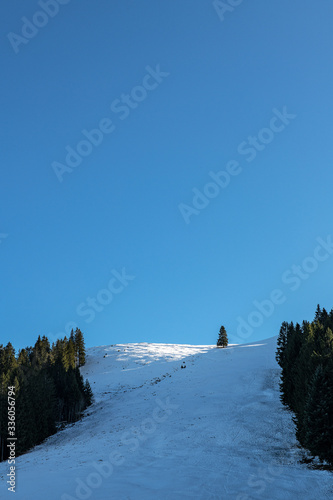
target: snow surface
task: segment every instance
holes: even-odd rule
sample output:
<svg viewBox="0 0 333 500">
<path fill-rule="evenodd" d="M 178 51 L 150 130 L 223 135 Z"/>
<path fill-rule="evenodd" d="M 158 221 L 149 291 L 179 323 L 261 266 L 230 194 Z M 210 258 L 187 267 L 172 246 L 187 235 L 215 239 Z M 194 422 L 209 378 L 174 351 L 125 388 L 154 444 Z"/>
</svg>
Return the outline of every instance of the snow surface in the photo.
<svg viewBox="0 0 333 500">
<path fill-rule="evenodd" d="M 171 500 L 185 499 L 224 500 L 281 499 L 320 500 L 333 498 L 332 474 L 326 471 L 313 470 L 299 462 L 303 455 L 296 443 L 291 415 L 280 403 L 278 386 L 280 370 L 275 360 L 276 337 L 265 341 L 242 345 L 236 345 L 223 349 L 212 346 L 201 346 L 139 343 L 96 347 L 88 349 L 87 362 L 82 371 L 84 378 L 89 378 L 95 397 L 95 403 L 87 409 L 85 418 L 60 432 L 16 461 L 17 489 L 15 496 L 16 500 L 71 500 L 75 499 L 122 500 Z M 0 496 L 7 499 L 11 494 L 7 489 L 8 463 L 0 463 Z"/>
</svg>

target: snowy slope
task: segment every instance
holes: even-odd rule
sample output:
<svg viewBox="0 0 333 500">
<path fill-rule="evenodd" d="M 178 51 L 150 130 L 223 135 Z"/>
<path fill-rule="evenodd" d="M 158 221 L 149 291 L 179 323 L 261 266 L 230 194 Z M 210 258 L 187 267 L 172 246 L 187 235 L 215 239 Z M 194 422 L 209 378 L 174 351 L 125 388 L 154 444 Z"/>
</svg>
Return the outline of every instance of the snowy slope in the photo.
<svg viewBox="0 0 333 500">
<path fill-rule="evenodd" d="M 291 416 L 280 404 L 278 388 L 279 370 L 274 358 L 276 338 L 261 342 L 218 349 L 213 346 L 199 346 L 143 343 L 96 347 L 88 350 L 87 364 L 82 369 L 83 377 L 89 379 L 95 395 L 95 404 L 88 409 L 86 418 L 52 437 L 34 450 L 17 460 L 17 500 L 43 499 L 156 500 L 200 499 L 205 500 L 250 500 L 254 499 L 277 500 L 308 500 L 333 498 L 332 475 L 324 471 L 314 471 L 298 463 L 301 454 L 296 444 Z M 5 484 L 8 464 L 0 464 L 1 498 L 10 498 Z"/>
</svg>

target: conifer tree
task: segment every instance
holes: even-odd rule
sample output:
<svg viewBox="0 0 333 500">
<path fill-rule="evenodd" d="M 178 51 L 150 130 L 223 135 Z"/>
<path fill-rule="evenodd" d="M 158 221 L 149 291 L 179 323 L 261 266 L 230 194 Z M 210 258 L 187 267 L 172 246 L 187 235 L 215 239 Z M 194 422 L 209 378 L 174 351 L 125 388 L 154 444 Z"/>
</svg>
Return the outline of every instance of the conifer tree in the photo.
<svg viewBox="0 0 333 500">
<path fill-rule="evenodd" d="M 7 444 L 8 444 L 7 437 L 8 414 L 7 411 L 7 395 L 4 390 L 3 392 L 0 386 L 0 462 L 6 459 L 7 455 L 7 449 L 8 451 Z"/>
<path fill-rule="evenodd" d="M 71 337 L 70 337 L 67 344 L 66 348 L 67 352 L 67 357 L 69 365 L 70 368 L 74 368 L 76 367 L 75 358 L 75 345 Z"/>
<path fill-rule="evenodd" d="M 321 309 L 319 304 L 318 304 L 316 309 L 314 321 L 320 321 L 321 315 Z"/>
<path fill-rule="evenodd" d="M 19 424 L 17 428 L 18 442 L 17 452 L 19 454 L 24 452 L 36 444 L 37 444 L 37 423 L 35 419 L 35 413 L 33 397 L 34 397 L 33 388 L 33 382 L 35 380 L 33 377 L 33 381 L 29 380 L 30 381 L 24 381 L 20 391 L 18 392 L 17 397 L 16 412 L 17 410 L 17 421 Z"/>
<path fill-rule="evenodd" d="M 285 323 L 281 327 L 276 355 L 276 359 L 282 368 L 280 385 L 282 402 L 286 405 L 295 413 L 296 435 L 301 445 L 306 447 L 313 455 L 327 461 L 333 466 L 333 308 L 329 313 L 318 305 L 313 322 L 303 321 L 302 326 Z"/>
<path fill-rule="evenodd" d="M 18 363 L 19 365 L 23 365 L 27 366 L 29 363 L 29 357 L 26 349 L 21 349 L 19 350 L 18 359 Z"/>
<path fill-rule="evenodd" d="M 277 341 L 277 343 L 276 360 L 281 367 L 283 367 L 285 354 L 287 343 L 288 324 L 287 322 L 283 322 L 281 326 L 279 335 Z"/>
<path fill-rule="evenodd" d="M 304 418 L 303 422 L 304 428 L 304 444 L 314 456 L 318 456 L 322 460 L 327 460 L 333 463 L 333 424 L 332 420 L 333 416 L 332 391 L 333 387 L 329 383 L 327 369 L 326 371 L 321 364 L 317 367 L 310 384 L 309 391 L 304 413 Z"/>
<path fill-rule="evenodd" d="M 74 331 L 72 328 L 71 331 L 69 339 L 72 343 L 74 348 L 74 367 L 77 367 L 78 365 L 78 355 L 76 341 Z"/>
<path fill-rule="evenodd" d="M 87 378 L 84 387 L 85 401 L 87 406 L 91 405 L 93 400 L 93 393 L 89 382 Z"/>
<path fill-rule="evenodd" d="M 83 335 L 80 329 L 76 327 L 75 336 L 75 343 L 77 355 L 78 363 L 79 368 L 85 364 L 85 345 Z"/>
<path fill-rule="evenodd" d="M 218 347 L 222 347 L 224 348 L 228 346 L 228 339 L 225 327 L 222 325 L 219 332 L 219 336 L 217 341 L 217 345 Z"/>
<path fill-rule="evenodd" d="M 4 344 L 0 344 L 0 375 L 5 369 L 5 351 L 3 345 Z"/>
<path fill-rule="evenodd" d="M 88 381 L 84 382 L 79 369 L 76 365 L 75 358 L 76 341 L 78 341 L 78 362 L 84 363 L 85 352 L 82 331 L 77 331 L 75 336 L 73 332 L 69 339 L 58 339 L 56 344 L 52 344 L 52 349 L 46 336 L 39 336 L 34 346 L 21 349 L 16 359 L 14 349 L 10 341 L 6 347 L 0 344 L 0 461 L 6 460 L 8 456 L 7 437 L 7 398 L 8 386 L 15 386 L 17 421 L 17 453 L 21 454 L 33 446 L 42 442 L 45 438 L 54 433 L 61 422 L 74 422 L 79 419 L 83 411 L 92 401 L 92 392 Z"/>
<path fill-rule="evenodd" d="M 5 361 L 4 370 L 7 372 L 12 370 L 17 367 L 17 362 L 15 356 L 15 351 L 11 343 L 9 341 L 4 350 L 5 354 Z"/>
</svg>

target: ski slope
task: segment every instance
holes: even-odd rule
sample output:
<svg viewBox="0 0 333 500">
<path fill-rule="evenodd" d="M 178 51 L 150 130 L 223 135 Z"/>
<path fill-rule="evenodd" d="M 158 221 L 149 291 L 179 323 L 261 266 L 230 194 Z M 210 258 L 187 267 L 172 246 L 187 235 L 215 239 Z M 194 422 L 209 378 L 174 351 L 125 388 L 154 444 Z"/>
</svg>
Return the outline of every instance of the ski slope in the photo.
<svg viewBox="0 0 333 500">
<path fill-rule="evenodd" d="M 82 369 L 83 378 L 89 378 L 95 397 L 95 403 L 87 409 L 85 418 L 51 437 L 45 442 L 17 460 L 16 466 L 17 477 L 16 500 L 71 500 L 75 499 L 122 500 L 177 500 L 183 499 L 220 500 L 250 500 L 254 499 L 277 500 L 321 500 L 333 498 L 332 474 L 326 471 L 312 470 L 299 462 L 303 455 L 296 443 L 291 415 L 281 405 L 278 392 L 279 368 L 275 361 L 276 337 L 265 341 L 219 349 L 213 346 L 201 346 L 139 343 L 88 348 L 87 363 Z M 11 498 L 6 485 L 8 466 L 5 462 L 0 464 L 0 498 Z"/>
</svg>

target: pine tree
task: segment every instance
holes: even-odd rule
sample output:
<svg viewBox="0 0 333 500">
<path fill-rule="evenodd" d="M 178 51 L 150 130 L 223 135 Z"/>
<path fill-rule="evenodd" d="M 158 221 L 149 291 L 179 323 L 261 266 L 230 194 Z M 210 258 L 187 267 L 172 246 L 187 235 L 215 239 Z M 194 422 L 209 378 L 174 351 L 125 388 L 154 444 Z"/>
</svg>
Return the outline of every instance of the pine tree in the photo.
<svg viewBox="0 0 333 500">
<path fill-rule="evenodd" d="M 76 367 L 75 356 L 75 345 L 71 337 L 69 339 L 66 347 L 67 351 L 67 355 L 69 366 L 70 368 L 74 368 Z"/>
<path fill-rule="evenodd" d="M 19 349 L 18 360 L 18 364 L 20 365 L 27 366 L 29 363 L 29 359 L 28 354 L 26 349 L 21 349 L 20 351 Z"/>
<path fill-rule="evenodd" d="M 5 369 L 5 351 L 3 345 L 4 344 L 0 344 L 0 375 Z"/>
<path fill-rule="evenodd" d="M 288 324 L 287 322 L 283 322 L 281 326 L 279 335 L 277 341 L 276 360 L 280 366 L 281 367 L 283 367 L 287 342 Z"/>
<path fill-rule="evenodd" d="M 276 358 L 282 368 L 280 385 L 282 402 L 290 408 L 295 414 L 294 421 L 296 425 L 296 436 L 302 446 L 306 447 L 313 455 L 327 461 L 333 466 L 333 310 L 328 314 L 326 310 L 318 305 L 316 311 L 315 317 L 312 323 L 303 320 L 302 326 L 285 323 L 281 327 Z"/>
<path fill-rule="evenodd" d="M 32 353 L 34 363 L 35 363 L 39 366 L 43 365 L 42 364 L 42 356 L 43 346 L 42 341 L 40 335 L 39 335 L 37 340 L 34 346 L 33 351 L 33 355 Z"/>
<path fill-rule="evenodd" d="M 314 321 L 318 321 L 319 322 L 321 318 L 322 312 L 319 304 L 318 304 L 316 309 Z"/>
<path fill-rule="evenodd" d="M 33 382 L 35 379 L 33 377 L 33 381 L 29 380 L 24 382 L 17 396 L 16 406 L 18 427 L 17 428 L 17 437 L 18 435 L 17 450 L 18 454 L 22 453 L 26 451 L 37 443 L 37 423 L 35 419 L 35 412 L 33 399 L 34 393 Z"/>
<path fill-rule="evenodd" d="M 0 462 L 6 459 L 8 455 L 7 456 L 8 451 L 7 444 L 8 444 L 7 437 L 8 417 L 8 413 L 7 406 L 8 408 L 7 399 L 7 395 L 4 391 L 2 392 L 0 387 Z"/>
<path fill-rule="evenodd" d="M 76 327 L 75 336 L 75 342 L 78 364 L 79 368 L 85 364 L 85 347 L 83 335 L 80 329 Z"/>
<path fill-rule="evenodd" d="M 37 432 L 36 438 L 38 443 L 42 442 L 47 437 L 55 432 L 55 387 L 52 378 L 47 373 L 46 369 L 44 368 L 39 371 L 37 375 L 31 380 L 29 385 L 32 386 L 32 380 L 33 382 L 33 392 L 30 396 L 34 404 L 34 421 L 36 422 Z"/>
<path fill-rule="evenodd" d="M 66 372 L 68 370 L 70 366 L 68 354 L 67 344 L 68 342 L 66 337 L 63 338 L 65 339 L 57 339 L 55 349 L 55 360 L 57 365 L 61 365 L 65 368 Z"/>
<path fill-rule="evenodd" d="M 74 367 L 77 367 L 78 365 L 78 356 L 77 347 L 76 343 L 75 334 L 72 328 L 71 331 L 69 339 L 73 344 L 74 350 Z"/>
<path fill-rule="evenodd" d="M 331 328 L 320 328 L 317 332 L 316 331 L 318 339 L 317 337 L 316 347 L 321 355 L 325 357 L 326 356 L 331 356 L 333 352 L 333 333 L 331 329 Z"/>
<path fill-rule="evenodd" d="M 4 371 L 7 372 L 12 370 L 17 367 L 17 362 L 15 356 L 15 350 L 10 342 L 9 341 L 4 350 L 5 352 L 5 362 Z"/>
<path fill-rule="evenodd" d="M 228 346 L 228 339 L 225 327 L 222 325 L 219 332 L 219 336 L 217 341 L 217 345 L 218 347 L 222 347 L 224 348 Z"/>
<path fill-rule="evenodd" d="M 283 358 L 283 362 L 281 380 L 282 402 L 288 406 L 291 410 L 295 410 L 294 402 L 295 388 L 295 373 L 297 369 L 297 361 L 300 354 L 302 343 L 303 334 L 300 326 L 297 322 L 296 327 L 292 322 L 288 325 L 287 332 L 287 343 Z"/>
<path fill-rule="evenodd" d="M 17 453 L 21 454 L 42 441 L 55 432 L 60 422 L 74 422 L 79 419 L 83 411 L 92 401 L 92 393 L 88 380 L 85 384 L 76 362 L 75 353 L 78 345 L 78 352 L 77 363 L 84 364 L 85 358 L 84 342 L 82 332 L 77 330 L 76 335 L 72 332 L 70 338 L 59 339 L 51 346 L 46 336 L 39 336 L 34 346 L 20 350 L 16 359 L 14 349 L 10 341 L 6 347 L 0 344 L 0 461 L 8 459 L 7 438 L 7 392 L 8 386 L 15 386 L 17 416 Z"/>
<path fill-rule="evenodd" d="M 304 426 L 304 444 L 314 456 L 318 456 L 322 460 L 328 460 L 333 463 L 333 426 L 332 417 L 333 413 L 332 394 L 332 387 L 329 383 L 328 374 L 321 364 L 317 368 L 310 384 L 308 396 L 305 408 L 303 424 Z"/>
<path fill-rule="evenodd" d="M 89 382 L 87 378 L 84 387 L 84 392 L 86 405 L 89 406 L 92 404 L 93 398 L 93 393 Z"/>
</svg>

